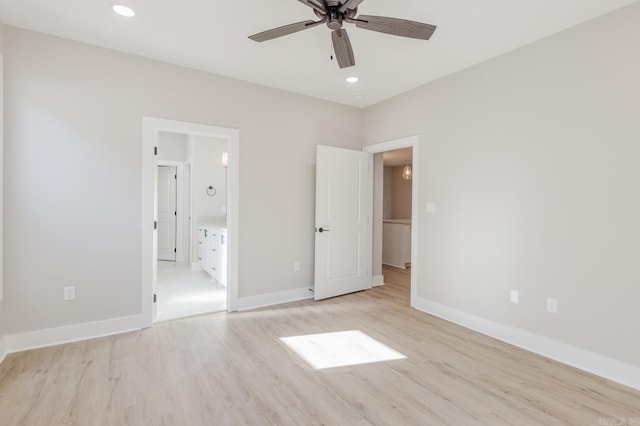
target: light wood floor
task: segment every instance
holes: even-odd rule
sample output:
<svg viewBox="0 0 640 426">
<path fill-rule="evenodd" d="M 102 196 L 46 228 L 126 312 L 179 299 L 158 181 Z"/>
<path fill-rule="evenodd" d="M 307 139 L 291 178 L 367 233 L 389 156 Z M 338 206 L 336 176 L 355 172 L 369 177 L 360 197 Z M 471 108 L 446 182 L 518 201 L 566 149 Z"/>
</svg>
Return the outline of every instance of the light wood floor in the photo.
<svg viewBox="0 0 640 426">
<path fill-rule="evenodd" d="M 250 312 L 230 314 L 222 313 L 162 323 L 143 331 L 10 355 L 0 367 L 0 425 L 238 425 L 251 424 L 298 425 L 315 424 L 338 425 L 446 425 L 459 424 L 550 425 L 597 425 L 622 419 L 628 422 L 607 424 L 640 424 L 640 393 L 494 340 L 409 308 L 408 282 L 404 271 L 385 268 L 386 286 L 318 303 L 305 301 Z M 315 371 L 281 342 L 280 337 L 357 329 L 408 357 L 401 360 Z"/>
</svg>

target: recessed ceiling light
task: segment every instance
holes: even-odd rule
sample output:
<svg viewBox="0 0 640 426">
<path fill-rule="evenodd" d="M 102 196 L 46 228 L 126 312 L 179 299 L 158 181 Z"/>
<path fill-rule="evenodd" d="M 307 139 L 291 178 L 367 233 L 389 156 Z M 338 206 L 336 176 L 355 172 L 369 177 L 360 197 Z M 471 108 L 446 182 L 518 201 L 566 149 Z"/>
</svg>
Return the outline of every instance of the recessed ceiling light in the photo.
<svg viewBox="0 0 640 426">
<path fill-rule="evenodd" d="M 350 83 L 357 83 L 359 80 L 359 78 L 354 76 L 351 76 L 346 78 L 346 81 Z"/>
<path fill-rule="evenodd" d="M 364 94 L 358 93 L 359 94 L 355 94 L 355 98 L 358 100 L 359 100 L 363 99 L 365 95 Z"/>
<path fill-rule="evenodd" d="M 118 14 L 125 17 L 131 17 L 135 16 L 135 12 L 130 8 L 126 6 L 117 4 L 112 6 L 113 11 Z"/>
</svg>

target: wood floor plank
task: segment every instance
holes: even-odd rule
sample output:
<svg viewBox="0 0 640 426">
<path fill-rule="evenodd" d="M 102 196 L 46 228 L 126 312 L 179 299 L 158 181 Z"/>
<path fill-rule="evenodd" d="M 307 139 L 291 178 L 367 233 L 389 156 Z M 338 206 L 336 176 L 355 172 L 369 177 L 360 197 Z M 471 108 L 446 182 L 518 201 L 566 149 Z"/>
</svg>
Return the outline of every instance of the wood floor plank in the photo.
<svg viewBox="0 0 640 426">
<path fill-rule="evenodd" d="M 364 425 L 426 425 L 437 424 L 536 425 L 599 424 L 609 418 L 640 422 L 640 392 L 536 355 L 409 308 L 409 271 L 385 267 L 386 284 L 371 290 L 319 302 L 304 301 L 242 313 L 222 313 L 161 323 L 142 331 L 9 355 L 0 368 L 0 425 L 26 425 Z M 404 359 L 315 370 L 288 347 L 279 338 L 350 330 L 358 330 L 408 357 Z"/>
</svg>

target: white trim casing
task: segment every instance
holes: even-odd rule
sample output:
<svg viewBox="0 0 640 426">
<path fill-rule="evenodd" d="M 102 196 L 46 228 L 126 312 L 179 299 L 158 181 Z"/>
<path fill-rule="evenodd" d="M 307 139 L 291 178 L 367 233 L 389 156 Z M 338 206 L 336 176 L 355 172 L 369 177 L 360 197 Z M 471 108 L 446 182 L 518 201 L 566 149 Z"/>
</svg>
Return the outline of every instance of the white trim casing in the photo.
<svg viewBox="0 0 640 426">
<path fill-rule="evenodd" d="M 245 297 L 238 299 L 238 310 L 242 311 L 276 305 L 313 298 L 312 288 L 299 288 L 295 289 Z"/>
<path fill-rule="evenodd" d="M 228 311 L 237 310 L 238 289 L 239 195 L 239 130 L 202 124 L 163 119 L 152 117 L 142 117 L 142 124 L 142 237 L 141 260 L 142 264 L 141 285 L 141 311 L 143 327 L 150 327 L 153 323 L 153 291 L 157 276 L 157 260 L 156 233 L 153 227 L 153 222 L 157 220 L 157 200 L 156 196 L 157 180 L 157 158 L 154 154 L 154 149 L 157 145 L 157 133 L 162 131 L 220 138 L 227 141 L 228 162 L 227 173 L 227 213 L 228 247 L 227 307 Z"/>
<path fill-rule="evenodd" d="M 520 329 L 502 324 L 472 315 L 428 300 L 417 296 L 413 306 L 417 309 L 424 312 L 526 350 L 582 370 L 633 388 L 640 390 L 640 367 L 610 358 L 573 346 L 569 345 Z"/>
<path fill-rule="evenodd" d="M 378 276 L 373 276 L 372 281 L 372 287 L 384 285 L 384 276 L 382 275 L 376 275 Z"/>
<path fill-rule="evenodd" d="M 412 167 L 412 215 L 411 238 L 411 286 L 410 306 L 415 307 L 414 301 L 417 297 L 417 287 L 419 270 L 418 255 L 418 240 L 419 218 L 419 171 L 420 167 L 419 154 L 419 144 L 420 140 L 418 135 L 415 135 L 386 142 L 363 146 L 362 150 L 373 154 L 403 148 L 412 147 L 413 164 Z"/>
<path fill-rule="evenodd" d="M 0 336 L 0 363 L 2 363 L 8 354 L 6 346 L 6 340 L 5 336 Z"/>
<path fill-rule="evenodd" d="M 131 316 L 66 326 L 42 330 L 12 334 L 5 336 L 5 347 L 6 353 L 11 353 L 57 345 L 91 339 L 140 330 L 142 319 L 140 315 Z"/>
<path fill-rule="evenodd" d="M 0 304 L 4 298 L 4 286 L 3 277 L 4 275 L 3 270 L 4 266 L 3 261 L 4 242 L 3 225 L 4 220 L 3 215 L 3 191 L 4 161 L 4 103 L 4 66 L 3 57 L 0 53 Z M 2 356 L 2 348 L 0 345 L 0 356 Z"/>
</svg>

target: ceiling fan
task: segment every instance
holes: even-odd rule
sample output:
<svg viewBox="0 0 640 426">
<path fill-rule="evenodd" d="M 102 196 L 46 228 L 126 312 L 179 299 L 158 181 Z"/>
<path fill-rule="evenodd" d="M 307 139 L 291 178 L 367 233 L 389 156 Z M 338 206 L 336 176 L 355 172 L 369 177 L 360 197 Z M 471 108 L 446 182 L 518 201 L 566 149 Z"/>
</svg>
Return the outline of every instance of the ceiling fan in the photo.
<svg viewBox="0 0 640 426">
<path fill-rule="evenodd" d="M 408 20 L 387 17 L 364 15 L 356 16 L 358 7 L 364 0 L 297 0 L 311 8 L 320 20 L 316 21 L 309 20 L 287 25 L 262 32 L 249 36 L 253 41 L 262 42 L 311 28 L 325 23 L 332 31 L 332 42 L 340 68 L 347 68 L 355 65 L 354 53 L 346 30 L 342 28 L 344 22 L 354 24 L 359 28 L 399 36 L 425 40 L 429 40 L 437 26 Z"/>
</svg>

